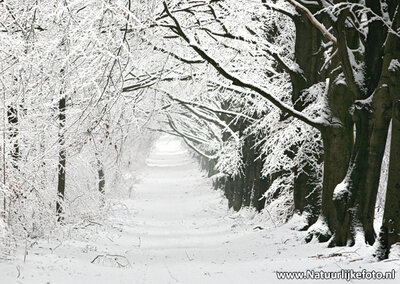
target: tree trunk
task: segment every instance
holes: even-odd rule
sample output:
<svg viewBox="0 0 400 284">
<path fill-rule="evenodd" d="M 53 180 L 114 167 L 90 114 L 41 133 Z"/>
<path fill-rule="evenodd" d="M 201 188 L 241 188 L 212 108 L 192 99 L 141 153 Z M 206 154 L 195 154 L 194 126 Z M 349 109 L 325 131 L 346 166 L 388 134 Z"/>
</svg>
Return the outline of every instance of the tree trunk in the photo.
<svg viewBox="0 0 400 284">
<path fill-rule="evenodd" d="M 392 104 L 386 88 L 380 88 L 374 96 L 373 109 L 372 117 L 369 122 L 369 136 L 364 139 L 368 142 L 365 165 L 361 170 L 361 179 L 357 189 L 360 192 L 355 196 L 359 198 L 357 210 L 357 222 L 360 221 L 364 235 L 365 240 L 368 244 L 372 245 L 375 241 L 376 236 L 373 224 L 375 216 L 375 208 L 381 171 L 381 167 L 384 154 L 390 121 Z"/>
<path fill-rule="evenodd" d="M 391 34 L 386 42 L 385 59 L 384 66 L 390 66 L 386 69 L 387 73 L 387 88 L 393 103 L 392 120 L 391 146 L 390 151 L 389 171 L 384 213 L 379 239 L 378 258 L 383 259 L 388 257 L 392 245 L 400 242 L 400 222 L 399 218 L 400 214 L 400 131 L 400 56 L 400 38 Z M 393 24 L 393 29 L 397 31 L 400 26 L 400 12 L 399 10 L 400 4 L 398 4 L 397 14 Z"/>
<path fill-rule="evenodd" d="M 321 209 L 321 188 L 317 187 L 320 182 L 317 178 L 317 174 L 315 168 L 308 164 L 303 166 L 303 172 L 297 173 L 298 169 L 294 169 L 295 176 L 294 183 L 293 191 L 294 205 L 294 211 L 307 218 L 305 227 L 299 228 L 301 230 L 306 230 L 311 224 L 315 223 L 320 213 Z"/>
<path fill-rule="evenodd" d="M 58 222 L 63 222 L 63 205 L 62 203 L 64 199 L 65 190 L 66 174 L 66 158 L 65 139 L 65 135 L 64 133 L 65 129 L 66 117 L 65 113 L 66 107 L 66 98 L 62 97 L 59 101 L 59 107 L 58 105 L 59 114 L 58 119 L 59 117 L 59 132 L 58 143 L 60 148 L 59 152 L 58 173 L 57 198 L 58 197 L 56 204 L 56 213 L 58 218 Z"/>
<path fill-rule="evenodd" d="M 390 93 L 395 90 L 399 75 L 390 73 L 392 59 L 399 48 L 397 37 L 389 34 L 384 47 L 384 52 L 373 46 L 375 43 L 382 47 L 387 34 L 381 24 L 370 23 L 365 58 L 366 63 L 367 95 L 372 96 L 372 100 L 356 101 L 354 111 L 357 128 L 357 135 L 351 163 L 345 180 L 338 187 L 334 198 L 338 218 L 335 239 L 332 245 L 343 245 L 354 239 L 354 232 L 362 233 L 365 241 L 372 245 L 376 236 L 373 226 L 376 198 L 378 190 L 382 161 L 384 153 L 390 120 L 392 115 L 392 99 Z M 380 13 L 380 5 L 369 1 L 369 5 Z M 371 73 L 378 65 L 382 71 L 379 76 Z M 393 22 L 395 28 L 399 20 Z"/>
<path fill-rule="evenodd" d="M 294 73 L 290 74 L 292 85 L 292 102 L 296 110 L 301 111 L 307 107 L 307 103 L 304 102 L 305 91 L 313 85 L 321 81 L 323 77 L 321 73 L 321 68 L 323 65 L 323 54 L 320 49 L 322 41 L 322 35 L 309 20 L 304 14 L 300 13 L 293 16 L 293 20 L 296 28 L 295 55 L 296 62 L 302 70 L 302 73 Z M 306 229 L 316 221 L 321 210 L 319 201 L 320 197 L 320 191 L 316 190 L 315 182 L 315 178 L 318 174 L 316 168 L 310 165 L 305 165 L 301 173 L 298 173 L 298 169 L 294 167 L 295 176 L 293 190 L 294 209 L 299 213 L 307 216 L 307 225 L 300 229 Z M 294 147 L 293 152 L 293 159 L 296 155 L 299 147 Z M 320 160 L 319 154 L 317 154 L 313 159 Z M 314 7 L 308 7 L 312 10 Z"/>
<path fill-rule="evenodd" d="M 230 176 L 226 176 L 222 179 L 224 179 L 223 186 L 222 185 L 223 189 L 226 199 L 227 197 L 228 203 L 228 207 L 231 208 L 233 207 L 234 195 L 234 191 L 232 178 Z"/>
<path fill-rule="evenodd" d="M 354 232 L 353 227 L 362 228 L 360 217 L 358 213 L 360 209 L 361 194 L 360 187 L 363 183 L 363 179 L 367 170 L 368 160 L 368 145 L 370 134 L 369 119 L 369 111 L 364 109 L 357 111 L 356 118 L 356 138 L 353 149 L 351 159 L 346 176 L 335 188 L 333 196 L 333 201 L 336 212 L 335 238 L 331 242 L 330 246 L 341 246 L 354 243 Z"/>
<path fill-rule="evenodd" d="M 321 213 L 317 222 L 309 228 L 306 238 L 307 242 L 311 241 L 315 235 L 321 243 L 329 240 L 336 229 L 337 224 L 336 219 L 336 212 L 332 198 L 335 187 L 344 179 L 350 160 L 353 142 L 353 130 L 349 125 L 346 127 L 331 127 L 321 130 L 324 148 L 324 162 L 323 185 L 321 205 Z"/>
<path fill-rule="evenodd" d="M 20 155 L 20 151 L 18 139 L 18 112 L 17 108 L 12 106 L 8 106 L 7 109 L 7 116 L 9 127 L 9 136 L 13 144 L 13 147 L 11 153 L 12 160 L 12 164 L 14 168 L 18 169 L 18 162 Z"/>
<path fill-rule="evenodd" d="M 96 152 L 96 156 L 98 171 L 98 189 L 101 194 L 105 195 L 105 179 L 104 168 L 102 163 L 99 158 L 97 153 Z"/>
<path fill-rule="evenodd" d="M 383 89 L 379 94 L 375 94 L 373 105 L 374 105 L 372 115 L 368 106 L 363 106 L 363 108 L 355 111 L 356 123 L 356 139 L 351 160 L 346 177 L 335 191 L 334 200 L 337 220 L 337 224 L 334 242 L 330 245 L 342 245 L 354 243 L 354 232 L 362 232 L 366 242 L 372 245 L 375 240 L 375 232 L 373 226 L 375 211 L 375 206 L 379 183 L 382 162 L 390 120 L 389 112 L 391 104 L 387 93 Z"/>
<path fill-rule="evenodd" d="M 386 196 L 384 213 L 382 225 L 380 230 L 379 245 L 377 255 L 379 259 L 386 259 L 388 256 L 392 245 L 396 243 L 400 243 L 400 222 L 399 218 L 400 214 L 400 143 L 400 101 L 398 101 L 393 105 L 392 133 L 389 167 L 389 172 Z"/>
<path fill-rule="evenodd" d="M 233 208 L 235 211 L 239 211 L 242 207 L 243 201 L 243 178 L 239 177 L 236 177 L 232 182 L 234 190 L 233 203 Z"/>
<path fill-rule="evenodd" d="M 263 161 L 262 157 L 254 161 L 254 173 L 255 171 L 254 185 L 251 197 L 251 203 L 252 207 L 256 208 L 257 211 L 261 211 L 264 208 L 265 204 L 265 200 L 264 195 L 267 190 L 269 186 L 267 178 L 262 176 Z"/>
<path fill-rule="evenodd" d="M 383 74 L 387 71 L 379 72 L 375 70 L 382 70 L 384 48 L 383 48 L 387 35 L 387 27 L 380 21 L 371 21 L 368 25 L 368 34 L 365 49 L 365 81 L 367 90 L 366 97 L 374 94 L 372 110 L 373 114 L 369 124 L 370 130 L 367 169 L 364 174 L 363 181 L 359 186 L 360 190 L 364 189 L 364 193 L 359 195 L 362 199 L 360 202 L 360 217 L 365 237 L 365 241 L 371 245 L 374 243 L 376 236 L 373 225 L 375 214 L 376 199 L 378 191 L 381 168 L 391 116 L 391 110 L 392 108 L 390 99 L 385 88 L 378 88 Z M 366 6 L 379 16 L 382 12 L 381 1 L 370 0 L 366 0 Z"/>
<path fill-rule="evenodd" d="M 244 185 L 243 187 L 244 191 L 243 196 L 243 202 L 242 206 L 250 206 L 252 197 L 254 191 L 256 170 L 255 165 L 255 153 L 256 149 L 254 147 L 254 140 L 252 136 L 251 136 L 246 139 L 245 144 L 243 147 L 243 157 L 245 165 L 245 173 L 243 177 L 244 181 Z"/>
</svg>

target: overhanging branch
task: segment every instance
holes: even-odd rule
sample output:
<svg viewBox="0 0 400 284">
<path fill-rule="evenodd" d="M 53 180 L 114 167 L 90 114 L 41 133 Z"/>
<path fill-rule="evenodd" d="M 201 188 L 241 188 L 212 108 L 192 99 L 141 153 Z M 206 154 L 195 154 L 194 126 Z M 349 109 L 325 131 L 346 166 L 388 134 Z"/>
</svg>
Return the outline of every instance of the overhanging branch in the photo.
<svg viewBox="0 0 400 284">
<path fill-rule="evenodd" d="M 179 22 L 176 17 L 172 15 L 169 11 L 167 4 L 164 1 L 164 6 L 165 10 L 168 15 L 173 21 L 176 27 L 177 33 L 180 37 L 186 41 L 192 49 L 198 53 L 201 57 L 209 63 L 223 76 L 229 80 L 235 85 L 252 90 L 269 101 L 277 107 L 282 111 L 292 116 L 313 127 L 320 129 L 324 125 L 329 123 L 324 120 L 319 120 L 313 119 L 307 116 L 301 112 L 296 110 L 285 103 L 276 98 L 271 94 L 267 91 L 261 87 L 254 84 L 246 81 L 236 76 L 228 71 L 223 67 L 212 57 L 197 44 L 190 40 L 186 34 L 181 27 Z"/>
<path fill-rule="evenodd" d="M 336 37 L 329 32 L 322 23 L 319 22 L 310 11 L 310 10 L 305 7 L 301 4 L 294 0 L 286 0 L 293 6 L 307 17 L 310 21 L 323 35 L 323 36 L 336 45 L 337 45 L 337 41 Z"/>
</svg>

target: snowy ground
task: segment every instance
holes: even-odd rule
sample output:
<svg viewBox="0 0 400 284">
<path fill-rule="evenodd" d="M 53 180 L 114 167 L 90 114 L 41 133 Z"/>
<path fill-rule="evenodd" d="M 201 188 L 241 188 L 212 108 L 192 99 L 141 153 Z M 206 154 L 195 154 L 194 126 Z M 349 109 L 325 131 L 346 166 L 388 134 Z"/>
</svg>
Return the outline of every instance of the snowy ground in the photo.
<svg viewBox="0 0 400 284">
<path fill-rule="evenodd" d="M 209 180 L 203 177 L 194 161 L 189 158 L 186 152 L 176 140 L 164 136 L 156 144 L 147 161 L 147 165 L 142 172 L 142 179 L 133 189 L 131 199 L 120 201 L 125 205 L 116 210 L 111 220 L 112 226 L 102 226 L 90 223 L 77 230 L 80 234 L 70 233 L 70 239 L 58 242 L 52 239 L 39 241 L 26 245 L 29 249 L 24 263 L 24 247 L 17 250 L 16 258 L 0 264 L 0 284 L 19 283 L 49 283 L 53 284 L 72 283 L 227 283 L 362 283 L 365 281 L 283 280 L 278 280 L 274 271 L 305 271 L 309 269 L 331 271 L 338 271 L 344 269 L 389 271 L 394 268 L 399 275 L 400 261 L 395 259 L 378 263 L 370 261 L 368 256 L 373 248 L 365 247 L 338 248 L 330 249 L 326 248 L 326 244 L 304 244 L 304 233 L 291 230 L 289 224 L 276 228 L 263 215 L 257 215 L 250 211 L 235 213 L 227 210 L 227 206 L 220 193 L 212 190 Z M 399 283 L 393 280 L 386 283 Z"/>
</svg>

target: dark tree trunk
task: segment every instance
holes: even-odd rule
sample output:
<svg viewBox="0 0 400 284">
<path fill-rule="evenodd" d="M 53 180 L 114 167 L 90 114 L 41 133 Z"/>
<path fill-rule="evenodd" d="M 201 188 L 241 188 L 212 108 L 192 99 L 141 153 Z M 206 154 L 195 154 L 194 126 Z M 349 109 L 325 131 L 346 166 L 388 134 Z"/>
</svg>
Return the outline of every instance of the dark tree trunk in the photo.
<svg viewBox="0 0 400 284">
<path fill-rule="evenodd" d="M 334 197 L 335 208 L 337 213 L 337 223 L 335 239 L 332 245 L 339 245 L 352 244 L 354 240 L 353 232 L 364 232 L 364 237 L 366 242 L 372 245 L 375 240 L 375 234 L 373 226 L 376 199 L 379 183 L 382 162 L 390 119 L 388 114 L 391 104 L 388 100 L 388 95 L 383 89 L 380 93 L 375 95 L 373 105 L 374 105 L 372 114 L 369 106 L 364 106 L 360 109 L 355 110 L 356 132 L 356 139 L 346 178 L 338 189 L 337 193 Z"/>
<path fill-rule="evenodd" d="M 261 211 L 264 208 L 265 204 L 265 199 L 264 195 L 267 190 L 269 186 L 268 179 L 262 175 L 263 161 L 263 157 L 261 157 L 254 161 L 254 174 L 255 174 L 252 191 L 251 200 L 251 206 L 255 208 L 256 208 L 257 211 Z M 256 157 L 258 153 L 254 156 Z"/>
<path fill-rule="evenodd" d="M 373 226 L 375 211 L 376 199 L 378 191 L 381 168 L 392 111 L 392 102 L 399 98 L 399 82 L 400 74 L 399 70 L 389 70 L 393 57 L 400 61 L 400 41 L 397 36 L 389 35 L 386 41 L 387 29 L 380 21 L 372 21 L 369 25 L 369 32 L 371 39 L 366 49 L 366 69 L 371 73 L 376 73 L 376 66 L 382 67 L 382 71 L 380 81 L 380 87 L 375 90 L 380 97 L 374 108 L 374 118 L 373 122 L 374 128 L 370 142 L 370 150 L 368 168 L 365 185 L 366 190 L 365 201 L 361 213 L 366 241 L 371 244 L 375 239 L 375 232 Z M 396 17 L 393 21 L 393 27 L 396 31 L 400 25 L 399 6 L 399 2 L 395 0 L 387 1 L 389 14 L 391 18 Z M 367 0 L 367 6 L 379 15 L 381 12 L 380 1 Z M 374 46 L 382 46 L 381 50 L 368 53 L 368 50 L 373 50 Z M 367 76 L 367 82 L 374 82 L 374 75 L 372 74 Z M 383 47 L 385 45 L 384 56 L 381 56 Z M 369 59 L 369 57 L 373 57 L 375 53 L 375 59 Z M 397 7 L 397 15 L 394 15 Z M 391 86 L 385 89 L 385 85 Z M 372 61 L 369 65 L 367 61 Z M 374 86 L 368 86 L 368 89 Z"/>
<path fill-rule="evenodd" d="M 300 13 L 293 17 L 296 30 L 295 51 L 295 59 L 302 71 L 301 73 L 293 72 L 290 75 L 292 86 L 292 102 L 296 110 L 301 111 L 307 107 L 307 103 L 304 102 L 304 96 L 307 89 L 318 82 L 323 81 L 323 77 L 321 73 L 321 68 L 323 65 L 323 54 L 320 49 L 322 41 L 322 35 L 308 19 L 304 14 Z M 295 176 L 293 187 L 294 208 L 296 212 L 307 216 L 307 225 L 300 229 L 307 229 L 310 225 L 316 221 L 321 210 L 319 201 L 321 192 L 316 189 L 316 178 L 318 175 L 317 170 L 314 166 L 305 165 L 300 173 L 298 168 L 293 169 Z M 297 155 L 298 149 L 300 145 L 292 149 L 292 153 L 293 158 Z M 315 154 L 314 159 L 321 160 L 319 154 Z M 311 11 L 314 8 L 310 7 Z"/>
<path fill-rule="evenodd" d="M 62 213 L 63 215 L 63 207 L 62 203 L 64 199 L 66 179 L 66 156 L 65 141 L 65 137 L 64 130 L 65 132 L 66 114 L 65 115 L 66 107 L 66 98 L 62 97 L 59 101 L 58 109 L 59 113 L 58 120 L 59 118 L 59 132 L 58 143 L 60 148 L 59 152 L 58 173 L 57 198 L 58 197 L 56 204 L 56 212 L 58 217 L 58 221 L 61 222 L 63 221 Z"/>
<path fill-rule="evenodd" d="M 329 84 L 327 92 L 327 107 L 329 111 L 330 126 L 324 126 L 319 129 L 322 137 L 324 154 L 323 155 L 324 162 L 323 183 L 321 202 L 321 213 L 319 217 L 319 222 L 309 228 L 306 241 L 310 241 L 315 236 L 320 242 L 328 241 L 336 229 L 337 224 L 335 207 L 332 199 L 335 187 L 345 178 L 352 153 L 352 149 L 354 141 L 353 128 L 353 121 L 349 111 L 350 106 L 354 103 L 354 95 L 346 84 L 337 79 L 342 73 L 340 60 L 337 56 L 332 59 L 331 67 L 333 71 L 329 74 Z"/>
<path fill-rule="evenodd" d="M 336 212 L 335 238 L 330 245 L 342 246 L 354 243 L 354 231 L 351 227 L 353 226 L 362 227 L 361 221 L 357 213 L 360 206 L 359 202 L 361 199 L 359 187 L 363 182 L 363 178 L 367 170 L 368 152 L 368 142 L 370 135 L 369 130 L 369 114 L 368 110 L 357 110 L 356 119 L 356 138 L 353 149 L 351 159 L 346 176 L 343 180 L 335 189 L 333 196 L 333 200 Z"/>
<path fill-rule="evenodd" d="M 266 177 L 262 177 L 261 171 L 263 162 L 262 159 L 256 161 L 257 158 L 261 153 L 259 149 L 256 145 L 256 138 L 250 134 L 244 139 L 244 143 L 242 147 L 243 163 L 242 173 L 235 176 L 226 176 L 218 179 L 217 185 L 223 190 L 228 201 L 229 207 L 237 211 L 244 207 L 250 206 L 254 207 L 259 211 L 264 207 L 265 201 L 262 197 L 267 189 Z M 236 122 L 231 121 L 235 118 L 224 114 L 222 114 L 218 117 L 225 122 L 233 131 L 238 132 L 242 137 L 244 131 L 249 125 L 247 121 L 240 120 Z M 222 141 L 226 141 L 230 138 L 227 133 L 223 133 Z M 225 107 L 223 104 L 222 108 L 226 108 L 230 105 L 227 103 Z"/>
<path fill-rule="evenodd" d="M 255 144 L 256 141 L 254 136 L 250 135 L 246 138 L 242 148 L 243 156 L 243 173 L 234 177 L 230 176 L 226 176 L 222 178 L 218 178 L 218 182 L 214 184 L 223 190 L 229 203 L 229 207 L 231 207 L 236 211 L 240 210 L 241 208 L 250 206 L 255 208 L 256 210 L 260 211 L 264 208 L 265 202 L 264 195 L 269 185 L 267 178 L 262 176 L 263 159 L 257 159 L 261 153 Z"/>
<path fill-rule="evenodd" d="M 260 174 L 257 180 L 258 181 L 258 185 L 255 189 L 254 197 L 253 198 L 253 206 L 258 210 L 256 211 L 260 211 L 265 208 L 266 200 L 264 194 L 265 194 L 270 184 L 267 178 L 262 176 L 261 173 Z"/>
<path fill-rule="evenodd" d="M 243 198 L 242 207 L 246 207 L 250 206 L 250 202 L 252 191 L 254 179 L 254 160 L 252 156 L 253 149 L 251 149 L 251 143 L 247 138 L 242 149 L 243 154 L 244 166 L 244 175 L 240 177 L 243 181 Z"/>
<path fill-rule="evenodd" d="M 348 127 L 327 128 L 322 130 L 322 135 L 324 147 L 324 162 L 323 185 L 321 204 L 321 213 L 319 217 L 320 221 L 317 227 L 310 227 L 309 232 L 306 238 L 306 241 L 310 241 L 314 236 L 317 237 L 320 242 L 328 241 L 334 232 L 337 224 L 336 221 L 336 214 L 332 198 L 335 187 L 344 179 L 350 159 L 353 142 L 353 132 L 352 128 L 348 126 Z"/>
<path fill-rule="evenodd" d="M 99 180 L 98 187 L 100 193 L 104 195 L 105 193 L 105 176 L 103 168 L 100 168 L 98 171 L 98 176 Z"/>
<path fill-rule="evenodd" d="M 289 73 L 292 85 L 292 96 L 291 98 L 295 108 L 300 111 L 304 109 L 307 105 L 301 99 L 302 94 L 306 89 L 319 82 L 324 79 L 321 75 L 321 68 L 324 62 L 323 57 L 323 52 L 321 52 L 322 35 L 309 20 L 304 14 L 300 13 L 293 16 L 296 31 L 295 48 L 295 60 L 303 72 L 293 72 Z"/>
<path fill-rule="evenodd" d="M 224 192 L 226 197 L 228 201 L 228 207 L 231 208 L 233 207 L 234 196 L 234 192 L 232 179 L 230 176 L 226 176 L 225 179 L 225 181 L 223 187 Z"/>
<path fill-rule="evenodd" d="M 295 176 L 293 192 L 294 204 L 294 211 L 307 218 L 305 227 L 299 228 L 301 230 L 306 230 L 312 224 L 316 221 L 318 217 L 321 210 L 321 189 L 319 186 L 320 180 L 318 180 L 318 173 L 316 173 L 316 169 L 310 165 L 308 164 L 303 166 L 303 172 L 297 173 L 298 169 L 294 169 Z"/>
<path fill-rule="evenodd" d="M 17 108 L 12 106 L 8 106 L 7 111 L 7 116 L 9 127 L 9 136 L 13 144 L 13 147 L 11 151 L 12 163 L 13 167 L 17 169 L 18 169 L 18 161 L 20 157 L 20 149 L 18 139 L 18 110 Z"/>
<path fill-rule="evenodd" d="M 255 141 L 253 136 L 249 136 L 245 141 L 245 145 L 243 147 L 243 157 L 245 165 L 245 170 L 243 178 L 244 180 L 243 206 L 248 206 L 252 205 L 252 201 L 254 194 L 254 190 L 259 191 L 257 187 L 256 180 L 257 171 L 256 162 L 256 153 L 257 149 L 255 147 Z"/>
<path fill-rule="evenodd" d="M 235 211 L 239 211 L 242 207 L 243 201 L 243 189 L 244 179 L 239 177 L 240 178 L 233 179 L 232 183 L 234 188 L 233 208 Z"/>
<path fill-rule="evenodd" d="M 387 116 L 377 114 L 370 140 L 369 148 L 367 169 L 365 173 L 365 179 L 363 200 L 361 202 L 361 210 L 360 214 L 366 242 L 371 245 L 375 242 L 376 234 L 374 229 L 375 209 L 380 177 L 381 171 L 381 167 L 384 154 L 390 119 L 387 119 Z"/>
<path fill-rule="evenodd" d="M 389 73 L 390 66 L 398 39 L 394 35 L 389 35 L 386 41 L 384 53 L 382 47 L 387 35 L 382 23 L 376 24 L 374 20 L 370 25 L 367 41 L 365 58 L 366 68 L 366 81 L 367 93 L 360 98 L 364 99 L 368 96 L 372 96 L 371 104 L 367 100 L 355 102 L 354 116 L 357 128 L 355 145 L 345 181 L 338 188 L 338 194 L 334 196 L 337 215 L 337 226 L 333 245 L 343 245 L 347 243 L 353 244 L 354 232 L 363 232 L 366 243 L 373 244 L 375 240 L 375 232 L 373 226 L 376 198 L 378 190 L 381 168 L 391 116 L 392 100 L 389 93 L 389 89 L 396 89 L 395 84 L 390 82 L 391 78 L 395 80 L 399 78 Z M 380 2 L 369 2 L 370 8 L 380 13 Z M 380 67 L 381 72 L 376 72 L 376 67 Z"/>
<path fill-rule="evenodd" d="M 105 193 L 105 177 L 104 168 L 102 163 L 99 158 L 97 153 L 96 152 L 96 156 L 98 171 L 98 189 L 100 193 L 104 195 Z"/>
</svg>

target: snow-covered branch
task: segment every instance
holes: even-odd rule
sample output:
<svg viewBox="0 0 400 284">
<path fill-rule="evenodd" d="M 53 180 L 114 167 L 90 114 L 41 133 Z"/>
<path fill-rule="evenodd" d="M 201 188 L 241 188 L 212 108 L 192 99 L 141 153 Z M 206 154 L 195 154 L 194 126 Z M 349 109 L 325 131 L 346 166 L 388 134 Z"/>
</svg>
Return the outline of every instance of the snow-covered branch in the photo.
<svg viewBox="0 0 400 284">
<path fill-rule="evenodd" d="M 232 111 L 214 108 L 201 103 L 195 102 L 187 101 L 177 98 L 166 92 L 165 92 L 171 99 L 180 103 L 184 105 L 189 105 L 207 110 L 208 111 L 220 114 L 226 114 L 235 117 L 240 117 L 251 122 L 255 121 L 255 119 L 244 114 Z"/>
<path fill-rule="evenodd" d="M 245 80 L 238 77 L 233 74 L 220 65 L 217 61 L 195 42 L 189 38 L 189 37 L 183 30 L 179 22 L 175 16 L 171 14 L 166 3 L 164 1 L 164 7 L 166 12 L 173 21 L 177 30 L 177 34 L 183 38 L 187 42 L 191 48 L 195 51 L 205 60 L 209 63 L 223 76 L 229 80 L 235 85 L 242 87 L 247 88 L 257 93 L 268 100 L 277 107 L 281 110 L 302 121 L 305 123 L 317 128 L 320 128 L 327 121 L 316 120 L 308 117 L 299 111 L 298 111 L 278 99 L 263 88 Z"/>
<path fill-rule="evenodd" d="M 286 0 L 293 6 L 307 17 L 314 26 L 330 41 L 336 45 L 337 44 L 337 40 L 335 36 L 331 34 L 325 26 L 316 19 L 309 9 L 308 9 L 304 6 L 298 2 L 294 0 Z"/>
</svg>

